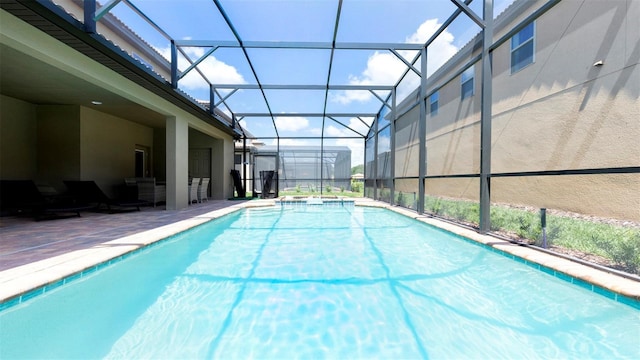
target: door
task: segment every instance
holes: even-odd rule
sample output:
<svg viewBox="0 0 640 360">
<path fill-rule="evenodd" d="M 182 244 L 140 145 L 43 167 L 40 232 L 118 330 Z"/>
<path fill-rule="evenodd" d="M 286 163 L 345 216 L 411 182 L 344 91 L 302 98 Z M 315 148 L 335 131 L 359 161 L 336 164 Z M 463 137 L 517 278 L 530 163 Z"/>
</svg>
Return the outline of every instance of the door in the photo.
<svg viewBox="0 0 640 360">
<path fill-rule="evenodd" d="M 199 178 L 211 178 L 211 148 L 190 148 L 189 151 L 189 179 L 194 177 Z M 211 184 L 211 180 L 207 189 L 207 196 L 211 196 L 210 188 Z"/>
<path fill-rule="evenodd" d="M 149 156 L 150 152 L 148 147 L 143 146 L 139 145 L 135 145 L 135 177 L 148 177 L 151 175 L 150 170 L 150 163 Z"/>
</svg>

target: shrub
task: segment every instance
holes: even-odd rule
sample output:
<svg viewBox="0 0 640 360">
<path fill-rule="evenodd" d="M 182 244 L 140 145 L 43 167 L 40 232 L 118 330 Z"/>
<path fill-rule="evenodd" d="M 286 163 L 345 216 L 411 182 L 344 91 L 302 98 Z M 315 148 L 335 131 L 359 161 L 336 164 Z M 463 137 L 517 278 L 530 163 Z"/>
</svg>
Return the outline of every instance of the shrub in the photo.
<svg viewBox="0 0 640 360">
<path fill-rule="evenodd" d="M 640 269 L 640 233 L 627 232 L 626 236 L 621 236 L 615 239 L 603 237 L 602 234 L 592 234 L 592 242 L 609 256 L 608 257 L 616 263 L 622 265 L 628 272 L 637 273 Z"/>
<path fill-rule="evenodd" d="M 351 188 L 352 192 L 361 192 L 362 190 L 362 183 L 357 181 L 352 181 L 351 184 Z"/>
<path fill-rule="evenodd" d="M 603 257 L 624 267 L 626 271 L 636 274 L 640 272 L 640 230 L 620 227 L 568 216 L 558 216 L 547 213 L 547 226 L 546 231 L 547 245 L 553 245 Z M 512 234 L 537 245 L 542 246 L 542 232 L 540 216 L 538 210 L 531 210 L 491 205 L 491 231 L 501 231 Z M 479 203 L 463 200 L 452 200 L 433 197 L 425 197 L 425 209 L 433 214 L 447 218 L 474 224 L 479 224 Z"/>
</svg>

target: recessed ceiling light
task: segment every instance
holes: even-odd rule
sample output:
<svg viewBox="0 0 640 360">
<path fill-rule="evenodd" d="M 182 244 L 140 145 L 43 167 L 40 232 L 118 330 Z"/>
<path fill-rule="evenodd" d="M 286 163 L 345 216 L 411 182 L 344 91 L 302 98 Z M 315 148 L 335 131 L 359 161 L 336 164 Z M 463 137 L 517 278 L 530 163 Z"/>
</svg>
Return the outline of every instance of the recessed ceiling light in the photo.
<svg viewBox="0 0 640 360">
<path fill-rule="evenodd" d="M 102 105 L 102 102 L 100 101 L 95 100 L 90 102 L 94 105 Z"/>
</svg>

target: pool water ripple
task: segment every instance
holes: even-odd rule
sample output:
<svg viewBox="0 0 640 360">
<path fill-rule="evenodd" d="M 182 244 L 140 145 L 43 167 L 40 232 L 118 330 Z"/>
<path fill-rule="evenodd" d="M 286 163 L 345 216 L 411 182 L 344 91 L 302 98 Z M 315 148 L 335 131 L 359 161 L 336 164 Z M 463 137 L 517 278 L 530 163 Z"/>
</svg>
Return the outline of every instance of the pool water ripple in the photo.
<svg viewBox="0 0 640 360">
<path fill-rule="evenodd" d="M 0 342 L 2 358 L 184 358 L 339 359 L 460 358 L 640 358 L 637 340 L 640 333 L 639 312 L 632 307 L 614 301 L 429 226 L 382 209 L 313 207 L 293 209 L 250 209 L 218 219 L 55 290 L 0 313 L 3 332 Z"/>
</svg>

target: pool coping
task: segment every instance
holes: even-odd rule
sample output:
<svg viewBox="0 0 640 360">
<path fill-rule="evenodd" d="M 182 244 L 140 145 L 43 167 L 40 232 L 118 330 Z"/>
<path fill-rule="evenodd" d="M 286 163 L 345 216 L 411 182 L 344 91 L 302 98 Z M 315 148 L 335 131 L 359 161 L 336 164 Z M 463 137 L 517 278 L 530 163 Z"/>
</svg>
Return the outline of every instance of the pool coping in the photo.
<svg viewBox="0 0 640 360">
<path fill-rule="evenodd" d="M 8 307 L 63 284 L 67 278 L 76 278 L 95 271 L 102 265 L 107 265 L 131 253 L 189 229 L 203 224 L 214 219 L 248 208 L 276 206 L 278 199 L 263 199 L 234 205 L 213 211 L 167 225 L 102 243 L 86 249 L 79 250 L 5 270 L 0 272 L 0 309 Z M 640 282 L 585 265 L 532 248 L 519 245 L 433 218 L 418 214 L 412 210 L 369 199 L 354 199 L 354 205 L 361 206 L 384 208 L 462 237 L 479 243 L 492 249 L 510 255 L 526 263 L 535 264 L 540 270 L 550 270 L 556 276 L 584 286 L 590 284 L 592 291 L 603 293 L 597 288 L 606 289 L 615 295 L 605 294 L 617 301 L 616 293 L 635 301 L 640 301 Z"/>
<path fill-rule="evenodd" d="M 621 295 L 635 302 L 640 302 L 640 282 L 609 272 L 574 261 L 568 258 L 559 256 L 528 246 L 500 239 L 493 236 L 480 234 L 474 230 L 466 228 L 431 217 L 417 214 L 411 210 L 379 202 L 377 203 L 369 203 L 363 206 L 379 207 L 387 209 L 441 229 L 466 239 L 474 241 L 501 253 L 511 255 L 515 260 L 519 260 L 528 265 L 533 265 L 540 270 L 550 273 L 555 276 L 579 285 L 612 298 L 626 303 L 625 299 L 618 299 L 615 294 Z M 608 290 L 614 294 L 605 294 L 601 289 Z M 638 308 L 638 304 L 631 304 Z"/>
</svg>

